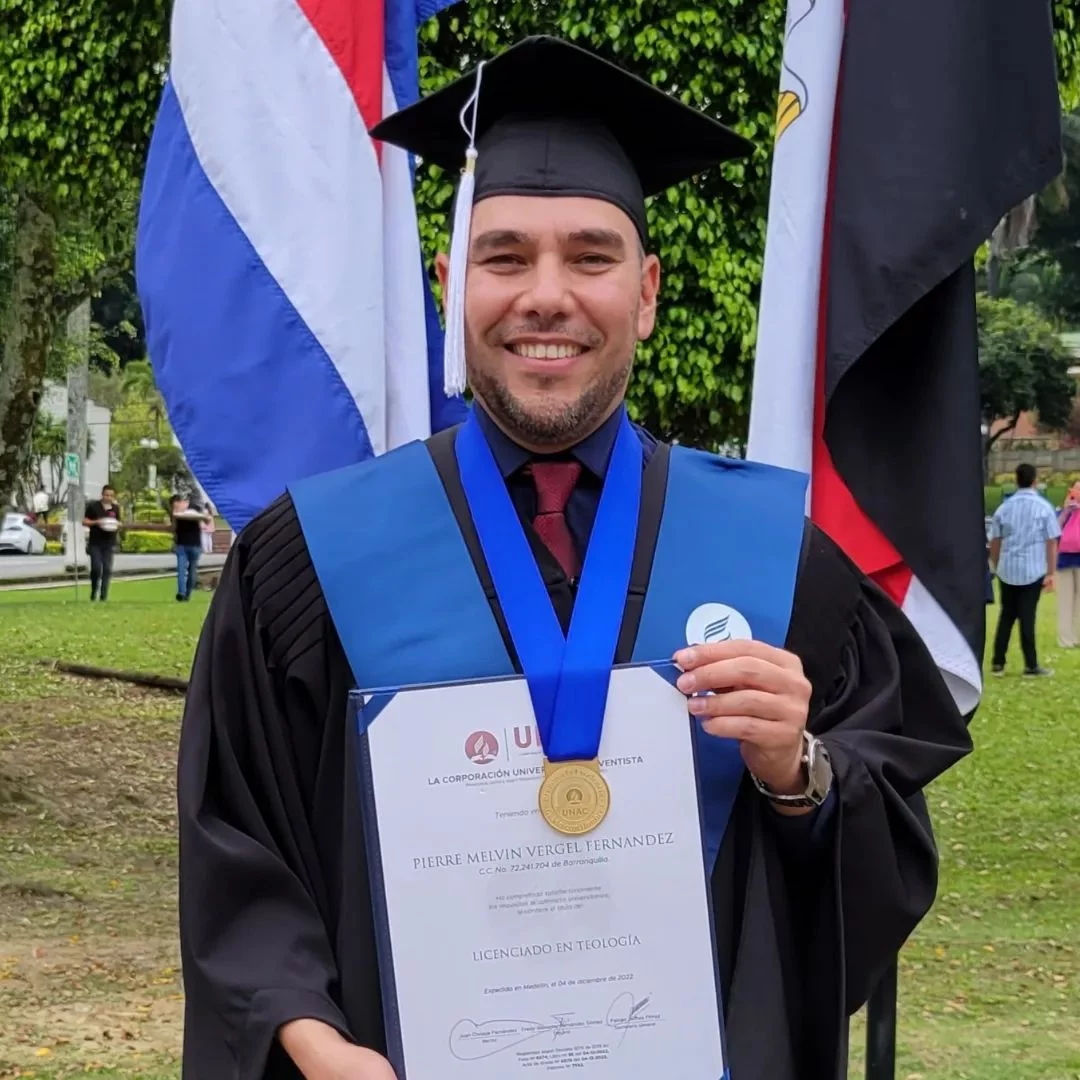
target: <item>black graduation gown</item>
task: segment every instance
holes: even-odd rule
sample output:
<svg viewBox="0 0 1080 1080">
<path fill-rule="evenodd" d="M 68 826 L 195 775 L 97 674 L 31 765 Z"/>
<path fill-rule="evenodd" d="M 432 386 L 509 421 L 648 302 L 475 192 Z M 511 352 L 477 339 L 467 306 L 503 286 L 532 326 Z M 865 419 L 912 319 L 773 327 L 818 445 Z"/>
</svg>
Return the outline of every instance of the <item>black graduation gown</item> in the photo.
<svg viewBox="0 0 1080 1080">
<path fill-rule="evenodd" d="M 280 1024 L 299 1017 L 321 1018 L 361 1045 L 384 1051 L 384 1030 L 353 746 L 345 720 L 351 673 L 325 604 L 291 501 L 286 494 L 248 526 L 232 548 L 198 646 L 184 716 L 179 758 L 180 924 L 186 999 L 183 1076 L 188 1080 L 281 1080 L 300 1076 L 274 1038 Z M 932 903 L 937 884 L 937 855 L 921 789 L 971 749 L 967 730 L 921 640 L 899 610 L 816 529 L 808 525 L 787 646 L 801 657 L 814 689 L 810 726 L 828 742 L 839 800 L 821 830 L 812 818 L 781 818 L 746 779 L 740 791 L 713 875 L 716 936 L 733 1080 L 838 1080 L 845 1054 L 846 1017 L 865 1001 L 875 981 Z M 617 662 L 629 660 L 659 525 L 668 450 L 660 446 L 645 472 L 637 553 Z M 452 435 L 431 439 L 431 451 L 505 638 L 505 628 L 468 514 L 452 452 Z M 573 607 L 573 588 L 534 534 L 530 540 L 564 628 Z"/>
</svg>

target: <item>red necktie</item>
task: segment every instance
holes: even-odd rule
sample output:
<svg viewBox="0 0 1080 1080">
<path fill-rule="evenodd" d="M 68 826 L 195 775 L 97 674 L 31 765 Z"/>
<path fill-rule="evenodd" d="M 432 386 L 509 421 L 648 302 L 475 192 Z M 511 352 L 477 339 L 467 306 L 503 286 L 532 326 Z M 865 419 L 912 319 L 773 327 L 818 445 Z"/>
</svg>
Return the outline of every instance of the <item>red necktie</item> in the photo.
<svg viewBox="0 0 1080 1080">
<path fill-rule="evenodd" d="M 579 572 L 580 565 L 575 545 L 565 517 L 565 508 L 580 476 L 581 464 L 575 461 L 558 461 L 554 462 L 534 462 L 529 468 L 537 492 L 537 514 L 533 522 L 533 527 L 557 560 L 568 577 L 575 578 Z"/>
</svg>

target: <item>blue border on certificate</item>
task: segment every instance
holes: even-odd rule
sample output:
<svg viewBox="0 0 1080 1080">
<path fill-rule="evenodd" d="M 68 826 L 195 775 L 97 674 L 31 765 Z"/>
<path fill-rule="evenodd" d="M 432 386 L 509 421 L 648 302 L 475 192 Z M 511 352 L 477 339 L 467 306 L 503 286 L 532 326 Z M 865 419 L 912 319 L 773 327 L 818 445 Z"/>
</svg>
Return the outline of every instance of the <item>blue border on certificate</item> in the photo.
<svg viewBox="0 0 1080 1080">
<path fill-rule="evenodd" d="M 405 1066 L 391 937 L 371 762 L 367 730 L 399 693 L 466 685 L 480 685 L 525 679 L 522 674 L 512 675 L 350 691 L 348 698 L 348 725 L 356 740 L 362 819 L 372 900 L 373 916 L 388 1058 L 400 1080 L 408 1080 Z M 722 988 L 716 949 L 715 908 L 711 877 L 706 865 L 704 810 L 699 786 L 698 795 L 699 826 L 702 840 L 702 870 L 708 911 L 710 935 L 713 943 L 713 969 L 719 1013 L 718 1018 L 725 1071 L 717 1080 L 731 1080 Z M 618 664 L 612 670 L 649 668 L 674 687 L 682 671 L 673 661 Z M 688 714 L 695 771 L 700 778 L 697 740 L 693 733 L 699 721 Z"/>
</svg>

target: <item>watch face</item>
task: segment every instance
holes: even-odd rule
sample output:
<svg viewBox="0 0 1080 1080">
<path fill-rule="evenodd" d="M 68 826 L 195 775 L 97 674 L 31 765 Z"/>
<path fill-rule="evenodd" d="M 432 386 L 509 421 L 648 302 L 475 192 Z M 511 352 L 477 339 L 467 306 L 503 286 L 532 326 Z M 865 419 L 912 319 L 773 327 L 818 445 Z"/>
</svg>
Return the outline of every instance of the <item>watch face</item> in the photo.
<svg viewBox="0 0 1080 1080">
<path fill-rule="evenodd" d="M 809 775 L 811 790 L 816 794 L 823 796 L 827 794 L 832 785 L 833 773 L 830 759 L 827 751 L 821 743 L 817 741 L 810 756 Z"/>
</svg>

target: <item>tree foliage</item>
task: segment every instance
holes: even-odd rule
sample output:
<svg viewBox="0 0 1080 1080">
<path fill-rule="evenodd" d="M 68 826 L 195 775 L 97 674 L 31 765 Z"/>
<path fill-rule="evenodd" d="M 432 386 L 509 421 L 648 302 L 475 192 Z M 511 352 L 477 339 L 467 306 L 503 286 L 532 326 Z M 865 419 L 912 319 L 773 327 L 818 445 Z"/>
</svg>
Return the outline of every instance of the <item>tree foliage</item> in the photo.
<svg viewBox="0 0 1080 1080">
<path fill-rule="evenodd" d="M 1022 412 L 1037 411 L 1041 425 L 1058 430 L 1068 422 L 1077 388 L 1068 373 L 1070 358 L 1055 327 L 1035 308 L 1007 298 L 992 299 L 980 294 L 978 304 L 981 403 L 983 419 L 988 428 L 996 419 L 1008 421 L 987 440 L 987 452 L 996 440 L 1014 428 Z"/>
<path fill-rule="evenodd" d="M 65 458 L 67 450 L 67 435 L 66 422 L 52 417 L 40 410 L 35 418 L 30 447 L 21 467 L 16 505 L 33 506 L 35 496 L 40 490 L 47 497 L 46 516 L 65 504 L 66 493 L 65 472 Z M 94 452 L 94 433 L 90 430 L 87 434 L 87 457 Z"/>
<path fill-rule="evenodd" d="M 1053 0 L 1052 8 L 1055 48 L 1057 54 L 1059 83 L 1063 106 L 1068 111 L 1080 106 L 1080 7 L 1075 0 Z"/>
<path fill-rule="evenodd" d="M 1052 316 L 1072 325 L 1080 325 L 1080 109 L 1063 117 L 1063 143 L 1066 165 L 1062 175 L 1041 200 L 1038 226 L 1031 251 L 1008 268 L 1003 281 L 1003 294 L 1020 299 L 1030 297 Z"/>
<path fill-rule="evenodd" d="M 93 383 L 103 398 L 119 401 L 113 411 L 110 433 L 111 477 L 123 505 L 130 506 L 152 505 L 159 508 L 168 494 L 180 488 L 191 488 L 192 481 L 181 450 L 175 443 L 162 397 L 155 383 L 149 360 L 137 360 L 129 363 L 122 372 L 106 377 L 99 373 Z M 152 463 L 156 467 L 159 491 L 148 492 L 149 467 Z M 158 446 L 152 449 L 141 445 L 143 440 L 154 440 Z"/>
<path fill-rule="evenodd" d="M 648 212 L 651 241 L 663 264 L 661 316 L 652 338 L 641 346 L 629 399 L 632 413 L 658 434 L 712 446 L 745 427 L 764 242 L 771 144 L 785 13 L 782 0 L 731 0 L 722 6 L 692 6 L 665 0 L 594 3 L 583 0 L 471 0 L 467 6 L 452 7 L 423 28 L 421 43 L 422 93 L 433 91 L 474 64 L 529 34 L 549 32 L 581 43 L 728 124 L 758 144 L 752 158 L 728 164 L 651 201 Z M 422 232 L 428 254 L 445 245 L 453 180 L 429 165 L 417 173 Z"/>
<path fill-rule="evenodd" d="M 4 248 L 4 209 L 10 201 L 14 222 L 6 257 L 0 249 L 0 285 L 8 284 L 0 299 L 0 492 L 10 489 L 30 437 L 57 330 L 71 311 L 129 264 L 137 193 L 165 69 L 168 32 L 167 0 L 0 0 L 0 248 Z"/>
<path fill-rule="evenodd" d="M 162 85 L 168 40 L 168 4 L 163 0 L 0 0 L 0 184 L 13 192 L 32 192 L 50 214 L 73 210 L 100 230 L 111 227 L 115 197 L 141 176 L 147 141 Z"/>
</svg>

